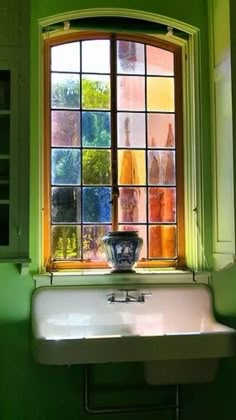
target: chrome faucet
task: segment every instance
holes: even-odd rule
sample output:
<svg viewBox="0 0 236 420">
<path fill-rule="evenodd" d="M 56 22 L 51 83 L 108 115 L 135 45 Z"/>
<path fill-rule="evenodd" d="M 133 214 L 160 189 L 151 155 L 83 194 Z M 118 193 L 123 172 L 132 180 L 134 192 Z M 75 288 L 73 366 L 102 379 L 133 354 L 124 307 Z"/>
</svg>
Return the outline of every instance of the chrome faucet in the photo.
<svg viewBox="0 0 236 420">
<path fill-rule="evenodd" d="M 128 289 L 124 288 L 126 289 L 118 289 L 118 291 L 126 292 L 124 298 L 120 299 L 116 298 L 116 297 L 115 293 L 108 294 L 107 297 L 108 303 L 136 303 L 136 302 L 140 303 L 144 303 L 145 301 L 145 296 L 150 296 L 153 294 L 151 293 L 142 293 L 137 296 L 134 296 L 129 293 L 132 292 L 137 292 L 137 289 Z"/>
</svg>

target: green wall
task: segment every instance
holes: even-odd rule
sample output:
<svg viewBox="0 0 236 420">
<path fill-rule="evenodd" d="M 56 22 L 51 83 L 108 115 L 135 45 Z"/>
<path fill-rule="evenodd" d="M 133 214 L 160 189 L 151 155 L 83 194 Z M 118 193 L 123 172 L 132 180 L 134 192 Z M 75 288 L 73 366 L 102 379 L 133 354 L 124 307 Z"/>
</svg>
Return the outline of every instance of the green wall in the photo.
<svg viewBox="0 0 236 420">
<path fill-rule="evenodd" d="M 0 420 L 83 420 L 92 417 L 84 412 L 82 401 L 82 370 L 81 366 L 63 367 L 38 366 L 32 361 L 30 349 L 30 300 L 34 286 L 32 276 L 20 276 L 16 266 L 3 263 L 0 267 L 0 332 L 1 336 L 0 355 Z M 33 260 L 32 269 L 37 268 L 39 245 L 37 227 L 39 201 L 37 179 L 40 173 L 39 159 L 40 149 L 37 121 L 38 109 L 38 76 L 37 72 L 38 58 L 41 53 L 38 49 L 37 29 L 37 19 L 84 8 L 116 7 L 142 10 L 168 16 L 188 23 L 199 28 L 201 32 L 202 53 L 201 57 L 203 78 L 202 82 L 203 102 L 202 107 L 205 117 L 203 122 L 204 146 L 205 158 L 209 160 L 210 152 L 208 117 L 209 113 L 208 74 L 208 29 L 206 0 L 157 0 L 153 2 L 146 2 L 139 0 L 120 1 L 86 0 L 31 0 L 31 7 L 31 162 L 31 256 Z M 221 367 L 216 382 L 210 385 L 187 386 L 181 388 L 181 420 L 212 420 L 235 420 L 236 406 L 233 390 L 235 386 L 236 371 L 235 360 L 221 361 Z M 108 365 L 93 367 L 93 381 L 96 386 L 97 404 L 111 402 L 119 406 L 125 402 L 133 404 L 144 399 L 154 401 L 161 392 L 155 389 L 149 394 L 143 387 L 142 370 L 140 364 L 116 365 Z M 236 327 L 235 268 L 225 272 L 213 274 L 213 282 L 217 316 Z M 142 413 L 138 414 L 97 416 L 103 420 L 133 419 L 138 420 L 150 419 L 170 420 L 174 418 L 168 413 Z M 209 250 L 211 245 L 210 238 L 210 212 L 210 202 L 205 208 L 206 232 L 206 240 Z M 211 187 L 209 173 L 205 170 L 206 192 L 210 196 Z M 173 392 L 172 388 L 166 391 L 172 396 Z"/>
</svg>

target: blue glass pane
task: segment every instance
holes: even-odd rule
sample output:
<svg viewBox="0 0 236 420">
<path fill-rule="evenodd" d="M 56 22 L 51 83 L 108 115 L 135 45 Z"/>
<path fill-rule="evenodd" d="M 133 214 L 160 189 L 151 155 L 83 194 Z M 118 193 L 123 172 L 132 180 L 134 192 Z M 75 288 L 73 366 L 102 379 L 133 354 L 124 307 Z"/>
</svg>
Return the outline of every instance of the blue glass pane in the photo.
<svg viewBox="0 0 236 420">
<path fill-rule="evenodd" d="M 82 112 L 82 137 L 83 147 L 110 147 L 111 141 L 110 112 Z"/>
<path fill-rule="evenodd" d="M 80 151 L 76 149 L 53 149 L 51 159 L 51 176 L 53 185 L 59 185 L 63 184 L 68 185 L 76 185 L 80 184 L 80 165 L 81 167 L 80 158 Z"/>
<path fill-rule="evenodd" d="M 111 222 L 111 188 L 107 187 L 84 187 L 83 190 L 83 223 L 107 223 Z"/>
</svg>

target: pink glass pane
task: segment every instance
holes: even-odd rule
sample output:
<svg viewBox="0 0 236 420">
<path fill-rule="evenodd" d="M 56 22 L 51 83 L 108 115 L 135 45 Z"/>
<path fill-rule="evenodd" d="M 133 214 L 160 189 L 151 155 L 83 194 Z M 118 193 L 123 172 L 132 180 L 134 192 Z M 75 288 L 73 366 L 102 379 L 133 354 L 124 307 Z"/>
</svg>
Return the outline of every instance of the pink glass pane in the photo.
<svg viewBox="0 0 236 420">
<path fill-rule="evenodd" d="M 83 226 L 83 259 L 85 260 L 98 261 L 102 261 L 106 260 L 103 241 L 102 240 L 103 236 L 105 236 L 108 231 L 111 231 L 111 226 L 109 225 L 91 225 L 87 226 Z"/>
<path fill-rule="evenodd" d="M 150 75 L 174 75 L 174 55 L 172 52 L 156 47 L 147 45 L 147 52 L 146 50 L 147 58 L 147 74 Z"/>
<path fill-rule="evenodd" d="M 118 130 L 118 147 L 145 148 L 145 114 L 141 113 L 118 113 L 118 118 L 117 122 Z"/>
<path fill-rule="evenodd" d="M 83 109 L 101 109 L 105 110 L 110 109 L 110 76 L 96 75 L 84 75 L 82 78 L 82 103 Z"/>
<path fill-rule="evenodd" d="M 149 219 L 150 222 L 166 222 L 175 223 L 176 219 L 176 188 L 158 188 L 154 187 L 149 189 L 148 199 Z"/>
<path fill-rule="evenodd" d="M 99 73 L 110 73 L 110 40 L 87 40 L 82 42 L 82 72 Z"/>
<path fill-rule="evenodd" d="M 169 147 L 167 148 L 175 147 L 175 114 L 162 114 L 148 113 L 148 147 Z"/>
<path fill-rule="evenodd" d="M 141 74 L 144 74 L 144 44 L 137 43 L 130 41 L 123 40 L 119 40 L 117 43 L 117 73 Z"/>
<path fill-rule="evenodd" d="M 149 227 L 149 258 L 176 258 L 176 226 L 165 226 L 155 225 Z"/>
<path fill-rule="evenodd" d="M 131 223 L 146 222 L 146 188 L 130 187 L 119 188 L 119 199 L 118 204 L 119 202 L 118 215 L 119 215 L 118 220 L 119 223 Z"/>
<path fill-rule="evenodd" d="M 79 226 L 67 225 L 53 225 L 52 228 L 52 258 L 56 260 L 66 260 L 81 259 L 81 230 Z"/>
<path fill-rule="evenodd" d="M 174 112 L 175 108 L 174 97 L 174 78 L 168 77 L 147 77 L 147 110 L 150 111 L 170 112 Z"/>
<path fill-rule="evenodd" d="M 71 147 L 80 145 L 80 112 L 76 111 L 69 111 L 60 110 L 56 111 L 51 111 L 51 138 L 52 146 L 62 146 L 67 147 L 65 146 Z"/>
<path fill-rule="evenodd" d="M 79 72 L 80 70 L 80 43 L 78 42 L 71 42 L 73 43 L 68 43 L 60 45 L 54 46 L 51 49 L 51 70 L 54 71 L 58 71 Z"/>
<path fill-rule="evenodd" d="M 117 110 L 145 111 L 145 78 L 141 76 L 117 76 Z"/>
<path fill-rule="evenodd" d="M 148 152 L 148 183 L 151 185 L 175 185 L 175 151 L 160 151 L 154 150 Z"/>
<path fill-rule="evenodd" d="M 119 230 L 122 231 L 136 231 L 138 234 L 143 240 L 143 245 L 141 249 L 140 256 L 140 261 L 142 258 L 146 259 L 147 257 L 147 229 L 145 225 L 119 225 Z"/>
<path fill-rule="evenodd" d="M 118 150 L 118 183 L 121 185 L 141 185 L 146 183 L 146 169 L 145 152 L 138 150 Z"/>
</svg>

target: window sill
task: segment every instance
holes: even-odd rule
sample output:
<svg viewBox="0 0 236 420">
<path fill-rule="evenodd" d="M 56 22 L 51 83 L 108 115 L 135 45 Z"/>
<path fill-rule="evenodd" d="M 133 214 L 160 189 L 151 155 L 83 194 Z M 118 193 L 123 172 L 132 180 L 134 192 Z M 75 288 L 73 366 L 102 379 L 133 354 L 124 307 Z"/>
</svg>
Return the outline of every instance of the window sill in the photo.
<svg viewBox="0 0 236 420">
<path fill-rule="evenodd" d="M 89 269 L 91 270 L 65 271 L 52 273 L 38 274 L 33 276 L 35 282 L 36 288 L 44 286 L 65 285 L 89 285 L 94 286 L 111 284 L 110 285 L 128 284 L 130 285 L 147 284 L 185 284 L 196 283 L 209 284 L 211 272 L 201 272 L 195 273 L 191 271 L 174 270 L 136 269 L 136 273 L 111 273 L 109 269 Z"/>
</svg>

